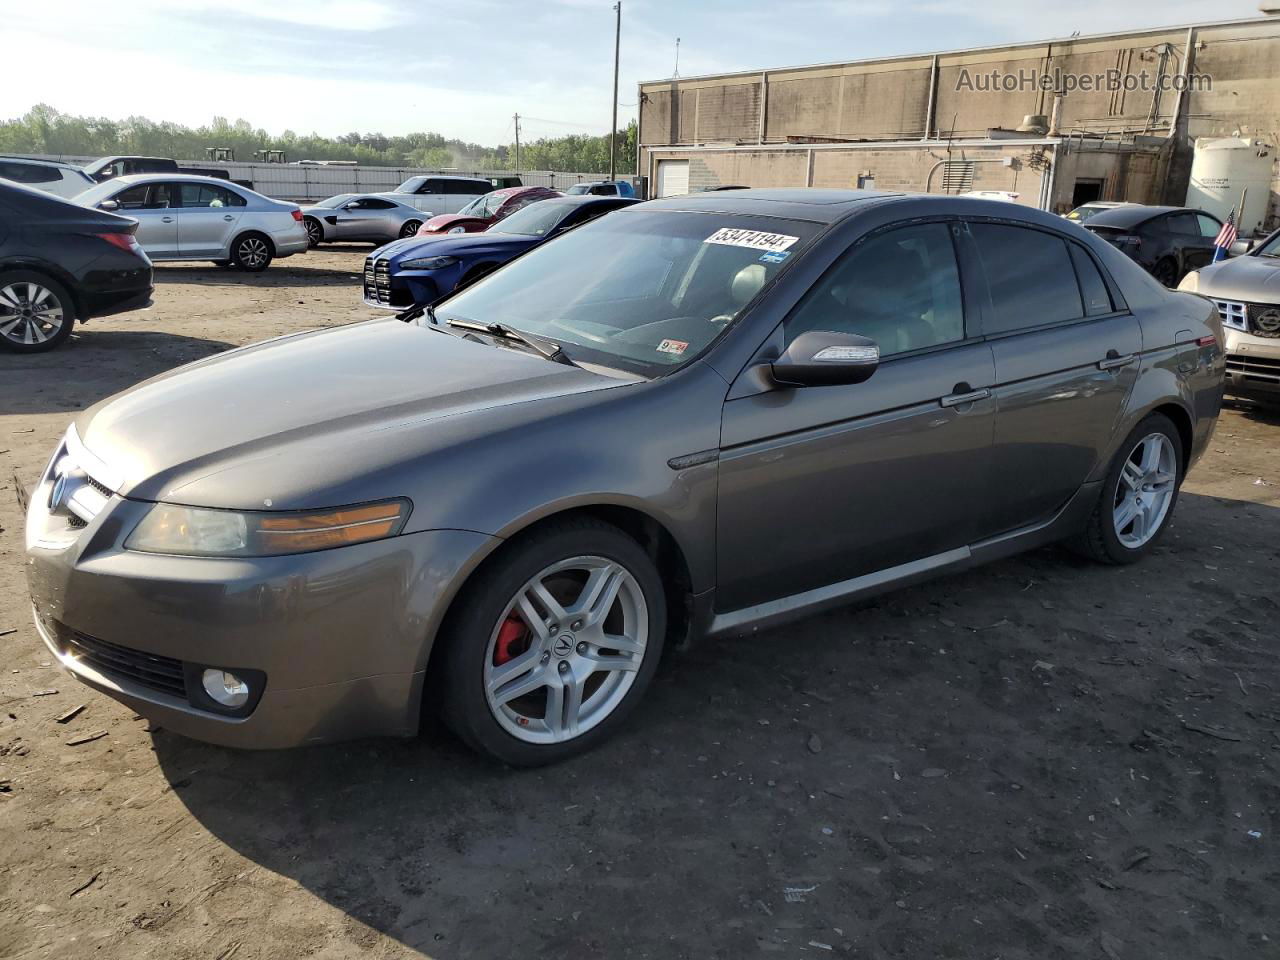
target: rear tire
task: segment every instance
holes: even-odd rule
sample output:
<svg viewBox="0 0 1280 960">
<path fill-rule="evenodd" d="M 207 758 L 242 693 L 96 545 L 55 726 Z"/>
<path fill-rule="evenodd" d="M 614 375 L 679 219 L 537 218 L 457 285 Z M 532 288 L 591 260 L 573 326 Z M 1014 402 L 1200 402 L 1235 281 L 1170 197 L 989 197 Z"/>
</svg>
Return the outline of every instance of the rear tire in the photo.
<svg viewBox="0 0 1280 960">
<path fill-rule="evenodd" d="M 323 227 L 318 219 L 309 216 L 304 218 L 304 225 L 307 233 L 309 248 L 313 248 L 324 242 L 324 234 Z"/>
<path fill-rule="evenodd" d="M 1164 535 L 1172 517 L 1183 477 L 1184 459 L 1182 440 L 1172 420 L 1161 414 L 1152 414 L 1139 423 L 1120 447 L 1104 479 L 1097 503 L 1084 529 L 1071 544 L 1079 553 L 1100 563 L 1119 565 L 1137 562 L 1149 553 Z"/>
<path fill-rule="evenodd" d="M 1168 257 L 1157 262 L 1152 270 L 1153 277 L 1164 286 L 1171 289 L 1176 288 L 1181 279 L 1181 274 L 1175 261 Z"/>
<path fill-rule="evenodd" d="M 400 238 L 409 238 L 415 236 L 418 230 L 421 226 L 422 222 L 418 220 L 409 220 L 404 223 L 399 234 Z"/>
<path fill-rule="evenodd" d="M 503 763 L 522 768 L 554 763 L 592 748 L 615 733 L 644 694 L 661 657 L 666 626 L 665 597 L 659 573 L 647 553 L 623 531 L 598 520 L 584 518 L 552 524 L 510 542 L 466 586 L 438 639 L 443 657 L 431 677 L 446 723 L 473 749 Z"/>
<path fill-rule="evenodd" d="M 231 251 L 233 263 L 241 269 L 253 273 L 263 272 L 270 264 L 274 256 L 274 252 L 270 239 L 263 234 L 255 232 L 241 234 L 233 241 Z"/>
<path fill-rule="evenodd" d="M 63 285 L 40 273 L 28 271 L 0 272 L 0 347 L 18 353 L 36 353 L 51 350 L 70 337 L 76 316 L 76 307 L 70 293 Z"/>
</svg>

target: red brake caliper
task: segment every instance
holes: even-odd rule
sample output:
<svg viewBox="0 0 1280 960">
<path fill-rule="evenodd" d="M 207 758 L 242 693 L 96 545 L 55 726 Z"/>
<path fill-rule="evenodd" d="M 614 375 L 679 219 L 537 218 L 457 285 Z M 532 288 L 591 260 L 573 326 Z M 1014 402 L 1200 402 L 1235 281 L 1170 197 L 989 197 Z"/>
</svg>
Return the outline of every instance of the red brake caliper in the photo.
<svg viewBox="0 0 1280 960">
<path fill-rule="evenodd" d="M 494 665 L 500 665 L 506 663 L 527 650 L 528 646 L 526 640 L 527 628 L 523 621 L 512 614 L 505 620 L 499 630 L 494 653 Z"/>
</svg>

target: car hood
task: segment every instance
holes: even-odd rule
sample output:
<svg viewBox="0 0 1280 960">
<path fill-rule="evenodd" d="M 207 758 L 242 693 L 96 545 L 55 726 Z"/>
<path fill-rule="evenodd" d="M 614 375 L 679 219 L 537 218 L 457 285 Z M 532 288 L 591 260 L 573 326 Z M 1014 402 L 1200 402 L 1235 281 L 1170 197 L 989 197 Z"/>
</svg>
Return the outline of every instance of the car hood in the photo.
<svg viewBox="0 0 1280 960">
<path fill-rule="evenodd" d="M 508 428 L 513 408 L 529 415 L 535 405 L 621 385 L 626 381 L 553 362 L 518 349 L 490 345 L 390 319 L 361 323 L 277 339 L 180 367 L 93 406 L 75 422 L 84 445 L 117 476 L 119 493 L 132 498 L 236 509 L 310 509 L 403 495 L 379 484 L 378 476 L 396 473 L 415 460 L 483 433 L 485 416 L 505 411 Z"/>
<path fill-rule="evenodd" d="M 1202 295 L 1249 302 L 1280 303 L 1280 259 L 1252 256 L 1241 256 L 1207 266 L 1199 270 L 1197 292 Z"/>
<path fill-rule="evenodd" d="M 488 218 L 457 214 L 441 214 L 427 220 L 424 226 L 431 230 L 438 231 L 460 223 L 486 223 L 493 222 Z"/>
<path fill-rule="evenodd" d="M 519 251 L 538 242 L 542 237 L 487 232 L 476 234 L 448 234 L 438 237 L 412 237 L 388 245 L 380 250 L 380 256 L 390 258 L 393 268 L 403 260 L 429 256 L 454 256 L 462 258 L 486 255 L 497 252 Z"/>
</svg>

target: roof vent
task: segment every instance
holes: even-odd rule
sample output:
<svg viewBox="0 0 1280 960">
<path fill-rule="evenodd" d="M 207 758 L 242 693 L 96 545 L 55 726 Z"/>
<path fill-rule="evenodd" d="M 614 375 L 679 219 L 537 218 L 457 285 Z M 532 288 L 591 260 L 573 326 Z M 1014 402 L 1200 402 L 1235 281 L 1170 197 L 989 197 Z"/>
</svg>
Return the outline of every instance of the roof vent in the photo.
<svg viewBox="0 0 1280 960">
<path fill-rule="evenodd" d="M 1017 132 L 1043 134 L 1047 133 L 1049 125 L 1047 115 L 1025 115 L 1023 123 L 1016 128 Z"/>
</svg>

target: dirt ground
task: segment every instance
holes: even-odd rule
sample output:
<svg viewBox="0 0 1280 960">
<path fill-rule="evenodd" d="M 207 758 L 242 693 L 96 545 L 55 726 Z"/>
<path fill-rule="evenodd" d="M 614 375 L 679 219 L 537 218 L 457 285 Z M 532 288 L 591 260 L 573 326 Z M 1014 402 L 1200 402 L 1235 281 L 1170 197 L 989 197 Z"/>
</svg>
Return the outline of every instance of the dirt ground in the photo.
<svg viewBox="0 0 1280 960">
<path fill-rule="evenodd" d="M 54 668 L 30 623 L 13 474 L 32 484 L 72 412 L 149 375 L 216 351 L 304 328 L 363 319 L 357 276 L 366 247 L 350 246 L 282 262 L 257 278 L 193 265 L 160 266 L 153 310 L 92 322 L 62 349 L 40 357 L 0 357 L 0 958 L 257 958 L 804 957 L 1001 958 L 1005 960 L 1280 957 L 1280 445 L 1280 419 L 1240 408 L 1225 411 L 1209 453 L 1189 478 L 1170 535 L 1146 564 L 1107 570 L 1050 548 L 751 638 L 710 642 L 668 660 L 626 732 L 595 753 L 553 769 L 515 773 L 480 762 L 440 729 L 412 741 L 363 742 L 273 754 L 237 752 L 184 740 L 148 724 Z"/>
</svg>

